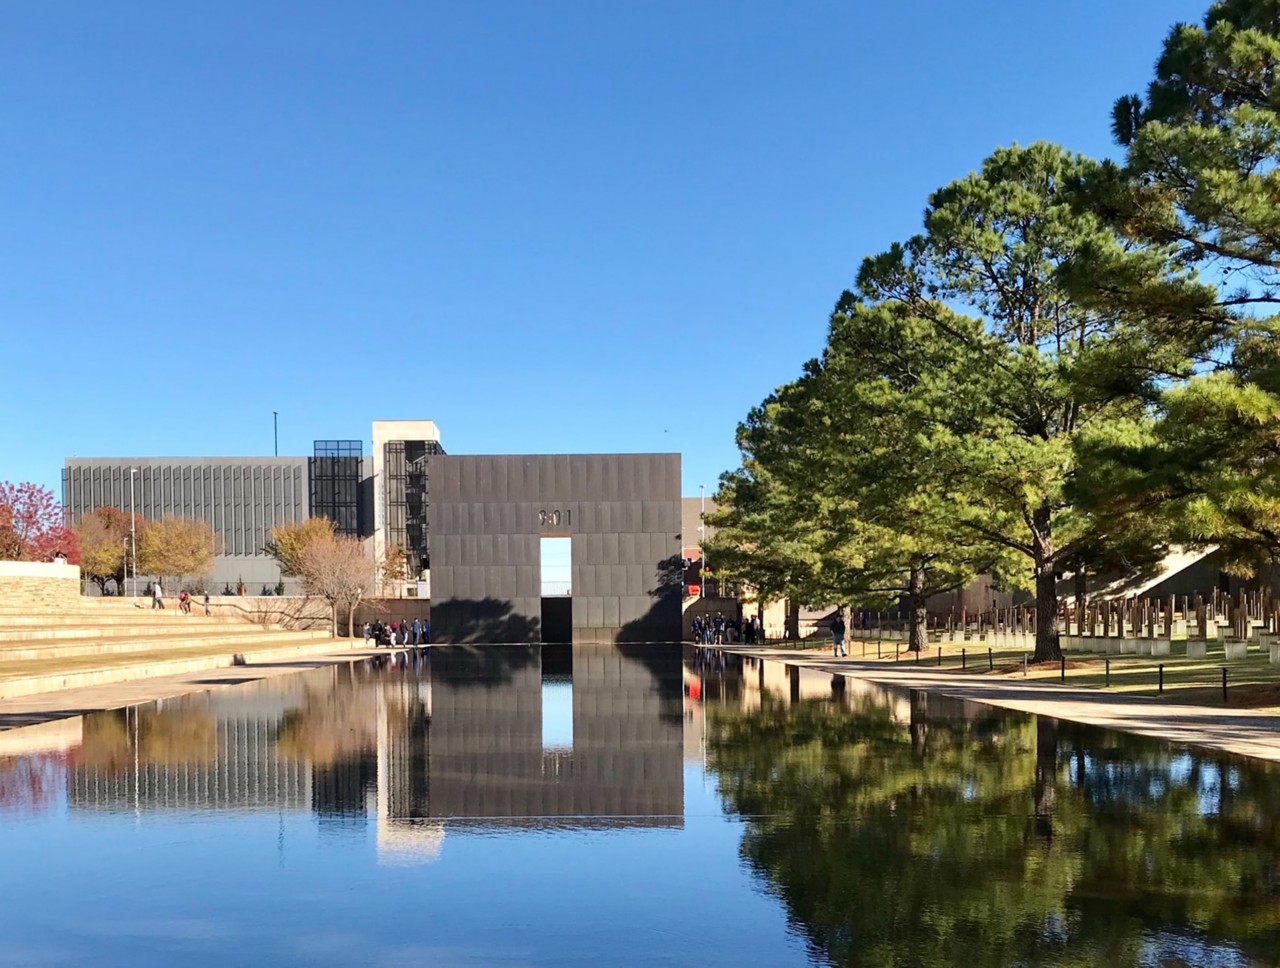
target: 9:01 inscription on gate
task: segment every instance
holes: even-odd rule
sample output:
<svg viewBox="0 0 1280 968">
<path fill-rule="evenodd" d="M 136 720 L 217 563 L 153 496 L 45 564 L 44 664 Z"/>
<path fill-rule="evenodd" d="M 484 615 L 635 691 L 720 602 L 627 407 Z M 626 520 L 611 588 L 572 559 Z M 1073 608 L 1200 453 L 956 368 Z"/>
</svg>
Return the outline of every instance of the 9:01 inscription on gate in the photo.
<svg viewBox="0 0 1280 968">
<path fill-rule="evenodd" d="M 562 510 L 557 509 L 553 510 L 538 510 L 539 527 L 548 527 L 571 526 L 571 510 L 567 509 Z"/>
</svg>

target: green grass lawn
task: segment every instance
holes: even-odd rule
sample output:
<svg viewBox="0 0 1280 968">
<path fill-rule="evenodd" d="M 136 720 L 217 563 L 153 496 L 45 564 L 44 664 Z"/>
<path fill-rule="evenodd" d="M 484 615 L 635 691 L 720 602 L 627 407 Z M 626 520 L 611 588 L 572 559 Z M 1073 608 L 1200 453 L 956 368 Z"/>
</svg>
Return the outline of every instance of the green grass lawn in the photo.
<svg viewBox="0 0 1280 968">
<path fill-rule="evenodd" d="M 1211 642 L 1205 659 L 1189 659 L 1183 656 L 1100 655 L 1080 652 L 1066 652 L 1065 685 L 1103 689 L 1110 692 L 1152 696 L 1160 695 L 1160 669 L 1163 665 L 1163 697 L 1176 702 L 1222 705 L 1222 668 L 1228 668 L 1227 705 L 1257 708 L 1280 708 L 1280 664 L 1272 665 L 1266 652 L 1251 647 L 1245 660 L 1225 661 L 1223 645 Z M 919 666 L 963 675 L 1023 678 L 1023 659 L 1030 654 L 1025 650 L 1008 647 L 993 647 L 988 658 L 988 647 L 982 643 L 932 645 L 918 659 Z M 847 646 L 851 658 L 885 664 L 917 664 L 916 655 L 902 651 L 895 656 L 894 648 L 903 649 L 904 643 L 881 642 L 881 658 L 877 659 L 876 642 L 855 640 Z M 1027 666 L 1026 679 L 1058 684 L 1064 682 L 1059 662 Z M 830 639 L 811 639 L 800 642 L 769 643 L 771 647 L 793 649 L 815 655 L 831 655 Z M 1183 644 L 1175 641 L 1173 648 L 1177 651 Z"/>
</svg>

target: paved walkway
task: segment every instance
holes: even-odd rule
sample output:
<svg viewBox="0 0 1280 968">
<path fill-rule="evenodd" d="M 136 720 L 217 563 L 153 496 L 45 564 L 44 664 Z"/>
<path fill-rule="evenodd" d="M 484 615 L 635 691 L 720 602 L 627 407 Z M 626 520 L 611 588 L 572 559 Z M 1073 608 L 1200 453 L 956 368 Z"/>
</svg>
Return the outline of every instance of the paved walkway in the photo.
<svg viewBox="0 0 1280 968">
<path fill-rule="evenodd" d="M 902 689 L 922 689 L 946 697 L 983 703 L 1018 711 L 1120 730 L 1186 745 L 1209 748 L 1280 762 L 1280 716 L 1268 712 L 1175 703 L 1153 698 L 1067 687 L 1003 676 L 958 675 L 944 670 L 930 672 L 926 666 L 889 665 L 792 650 L 736 646 L 724 648 L 727 652 L 767 658 L 810 669 L 849 676 L 877 684 Z"/>
<path fill-rule="evenodd" d="M 0 701 L 0 730 L 24 726 L 198 692 L 364 659 L 374 655 L 387 655 L 399 650 L 366 648 L 362 646 L 354 648 L 337 648 L 292 659 L 207 669 L 174 675 L 60 690 Z"/>
</svg>

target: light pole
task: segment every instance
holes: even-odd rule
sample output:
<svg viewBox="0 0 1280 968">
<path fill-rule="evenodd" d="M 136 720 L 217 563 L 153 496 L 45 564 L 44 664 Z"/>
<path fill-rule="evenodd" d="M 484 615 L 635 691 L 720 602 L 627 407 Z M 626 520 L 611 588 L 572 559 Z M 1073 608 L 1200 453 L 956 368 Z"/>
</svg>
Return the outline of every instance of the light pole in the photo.
<svg viewBox="0 0 1280 968">
<path fill-rule="evenodd" d="M 705 598 L 706 570 L 705 553 L 703 549 L 703 544 L 705 540 L 705 496 L 706 484 L 700 484 L 700 521 L 698 529 L 699 535 L 699 562 L 700 566 L 699 585 L 699 598 Z"/>
<path fill-rule="evenodd" d="M 136 548 L 136 518 L 134 484 L 134 479 L 138 472 L 136 468 L 130 468 L 130 509 L 131 513 L 130 540 L 132 555 L 132 596 L 136 598 L 136 571 L 137 567 Z"/>
<path fill-rule="evenodd" d="M 274 455 L 278 457 L 278 412 L 273 411 L 273 429 L 274 451 Z"/>
</svg>

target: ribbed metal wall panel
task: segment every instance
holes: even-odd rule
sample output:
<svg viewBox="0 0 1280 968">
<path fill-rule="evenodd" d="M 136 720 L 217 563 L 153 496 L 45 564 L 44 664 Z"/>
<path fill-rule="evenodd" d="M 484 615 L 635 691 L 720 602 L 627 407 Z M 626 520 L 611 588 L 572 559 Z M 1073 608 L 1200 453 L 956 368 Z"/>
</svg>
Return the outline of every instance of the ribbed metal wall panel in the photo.
<svg viewBox="0 0 1280 968">
<path fill-rule="evenodd" d="M 431 506 L 433 640 L 443 642 L 536 640 L 541 608 L 540 534 L 568 534 L 573 538 L 571 571 L 575 640 L 670 641 L 679 636 L 679 584 L 670 582 L 681 552 L 679 455 L 432 456 L 428 473 Z M 561 524 L 541 524 L 538 511 L 560 511 Z"/>
</svg>

